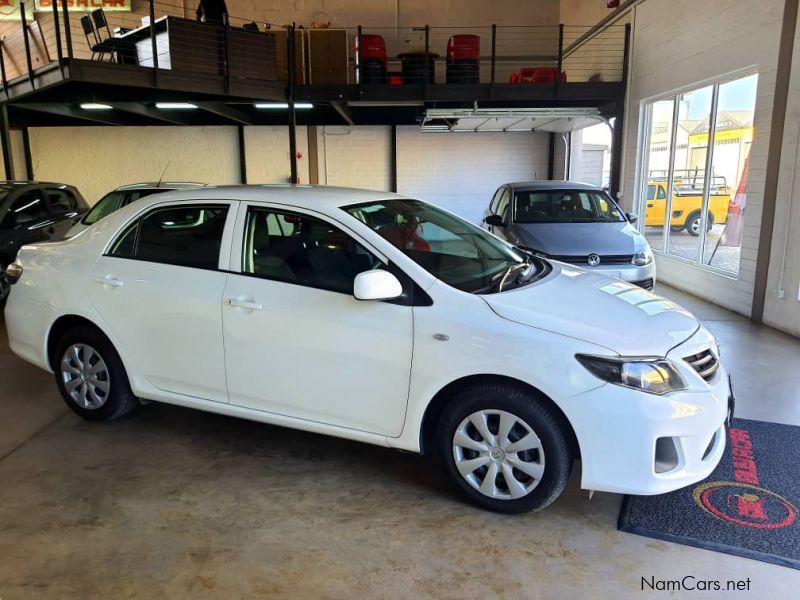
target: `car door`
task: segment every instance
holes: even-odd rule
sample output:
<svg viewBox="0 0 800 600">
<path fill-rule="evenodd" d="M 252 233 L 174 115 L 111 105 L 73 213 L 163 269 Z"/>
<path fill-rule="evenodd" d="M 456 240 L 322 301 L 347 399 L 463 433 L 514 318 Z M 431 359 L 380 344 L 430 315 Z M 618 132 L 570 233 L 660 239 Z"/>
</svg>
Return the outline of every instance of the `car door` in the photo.
<svg viewBox="0 0 800 600">
<path fill-rule="evenodd" d="M 236 202 L 199 201 L 194 203 L 155 205 L 134 220 L 115 238 L 93 267 L 90 282 L 90 298 L 126 357 L 130 359 L 136 372 L 157 388 L 168 392 L 226 403 L 227 395 L 221 316 L 221 305 L 226 276 L 219 263 L 227 264 Z"/>
<path fill-rule="evenodd" d="M 48 187 L 41 190 L 45 196 L 48 211 L 50 216 L 53 221 L 52 230 L 50 234 L 51 239 L 58 240 L 63 239 L 72 226 L 80 220 L 81 216 L 78 210 L 78 203 L 73 193 L 65 187 Z"/>
<path fill-rule="evenodd" d="M 406 411 L 413 342 L 413 307 L 395 302 L 361 302 L 353 297 L 353 279 L 358 272 L 383 266 L 384 260 L 349 232 L 324 217 L 298 210 L 242 205 L 234 241 L 232 259 L 231 270 L 224 293 L 223 319 L 229 396 L 232 404 L 297 418 L 389 436 L 400 435 Z"/>
</svg>

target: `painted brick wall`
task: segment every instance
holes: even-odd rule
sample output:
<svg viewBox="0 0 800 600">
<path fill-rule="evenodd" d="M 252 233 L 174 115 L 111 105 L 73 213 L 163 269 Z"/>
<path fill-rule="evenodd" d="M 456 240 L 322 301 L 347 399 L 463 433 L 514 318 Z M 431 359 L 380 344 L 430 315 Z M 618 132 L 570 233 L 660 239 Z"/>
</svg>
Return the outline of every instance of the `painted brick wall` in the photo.
<svg viewBox="0 0 800 600">
<path fill-rule="evenodd" d="M 434 202 L 476 223 L 480 221 L 496 188 L 504 182 L 547 178 L 548 135 L 544 134 L 510 134 L 474 133 L 454 134 L 421 133 L 418 127 L 398 127 L 398 192 Z"/>
<path fill-rule="evenodd" d="M 757 68 L 759 77 L 754 124 L 756 135 L 751 152 L 747 211 L 740 274 L 736 277 L 727 276 L 662 255 L 657 256 L 659 279 L 746 315 L 751 309 L 767 154 L 783 3 L 779 0 L 763 0 L 757 3 L 734 0 L 708 0 L 702 3 L 691 0 L 647 0 L 635 8 L 631 55 L 628 110 L 625 131 L 622 201 L 626 210 L 637 205 L 639 200 L 635 187 L 639 138 L 639 119 L 642 103 L 649 99 L 745 69 Z"/>
<path fill-rule="evenodd" d="M 245 128 L 246 164 L 248 184 L 285 183 L 290 182 L 291 174 L 288 127 L 278 126 L 251 126 Z M 297 127 L 297 150 L 300 155 L 298 159 L 298 177 L 301 183 L 309 184 L 309 164 L 307 140 L 307 132 L 305 127 Z M 226 175 L 233 183 L 239 183 L 238 164 L 234 171 Z M 236 152 L 238 157 L 238 146 Z"/>
<path fill-rule="evenodd" d="M 318 127 L 319 171 L 319 183 L 328 185 L 364 188 L 385 191 L 389 191 L 391 186 L 390 175 L 390 128 L 381 126 L 369 127 L 328 127 Z"/>
</svg>

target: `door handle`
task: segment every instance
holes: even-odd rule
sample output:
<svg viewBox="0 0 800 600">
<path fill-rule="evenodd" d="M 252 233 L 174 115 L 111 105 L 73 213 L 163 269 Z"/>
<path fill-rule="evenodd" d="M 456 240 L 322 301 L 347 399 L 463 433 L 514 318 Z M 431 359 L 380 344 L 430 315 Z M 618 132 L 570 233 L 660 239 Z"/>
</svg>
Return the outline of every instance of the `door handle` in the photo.
<svg viewBox="0 0 800 600">
<path fill-rule="evenodd" d="M 653 208 L 654 206 L 654 204 L 652 203 L 650 203 L 648 204 L 647 205 L 648 208 Z"/>
<path fill-rule="evenodd" d="M 228 298 L 224 301 L 227 305 L 235 308 L 239 308 L 250 311 L 259 310 L 263 308 L 263 304 L 244 298 Z"/>
<path fill-rule="evenodd" d="M 95 281 L 99 284 L 110 287 L 114 288 L 118 288 L 123 286 L 123 281 L 111 275 L 107 275 L 103 277 L 98 277 Z"/>
<path fill-rule="evenodd" d="M 48 233 L 53 234 L 55 234 L 55 228 L 52 226 L 48 228 Z"/>
</svg>

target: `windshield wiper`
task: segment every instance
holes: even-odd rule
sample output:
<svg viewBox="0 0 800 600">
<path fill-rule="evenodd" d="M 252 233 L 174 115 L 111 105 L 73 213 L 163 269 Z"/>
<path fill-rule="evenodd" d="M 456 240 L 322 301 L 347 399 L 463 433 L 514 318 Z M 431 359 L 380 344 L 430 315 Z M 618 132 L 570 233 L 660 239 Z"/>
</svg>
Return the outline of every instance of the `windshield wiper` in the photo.
<svg viewBox="0 0 800 600">
<path fill-rule="evenodd" d="M 500 280 L 498 287 L 498 293 L 502 292 L 505 284 L 507 280 L 511 274 L 524 268 L 527 271 L 533 268 L 532 264 L 527 258 L 524 262 L 518 263 L 513 264 L 508 267 Z M 523 277 L 526 275 L 523 273 Z"/>
</svg>

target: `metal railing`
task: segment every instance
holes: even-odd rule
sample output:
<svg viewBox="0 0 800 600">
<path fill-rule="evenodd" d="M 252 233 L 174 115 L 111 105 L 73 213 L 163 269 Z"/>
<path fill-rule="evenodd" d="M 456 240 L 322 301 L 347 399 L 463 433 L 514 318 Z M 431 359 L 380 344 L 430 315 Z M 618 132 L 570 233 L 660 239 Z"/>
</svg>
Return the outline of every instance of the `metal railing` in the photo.
<svg viewBox="0 0 800 600">
<path fill-rule="evenodd" d="M 309 85 L 346 84 L 425 85 L 552 85 L 557 89 L 564 82 L 623 82 L 629 29 L 626 25 L 611 25 L 595 33 L 592 27 L 561 25 L 546 26 L 420 27 L 351 27 L 324 29 L 304 29 L 293 24 L 282 26 L 229 15 L 215 23 L 198 22 L 178 0 L 148 0 L 146 14 L 106 12 L 107 27 L 96 28 L 90 13 L 73 10 L 67 0 L 53 0 L 51 14 L 38 12 L 34 23 L 26 19 L 25 7 L 34 0 L 20 2 L 21 30 L 6 36 L 0 43 L 0 77 L 7 97 L 9 81 L 24 75 L 35 88 L 35 71 L 51 63 L 62 69 L 73 60 L 93 60 L 150 68 L 157 86 L 160 72 L 170 71 L 225 78 L 229 88 L 236 79 Z M 361 57 L 365 36 L 379 37 L 385 48 L 385 59 Z M 448 50 L 453 40 L 469 45 L 472 51 L 466 56 Z M 139 22 L 142 16 L 149 17 L 149 25 Z"/>
</svg>

